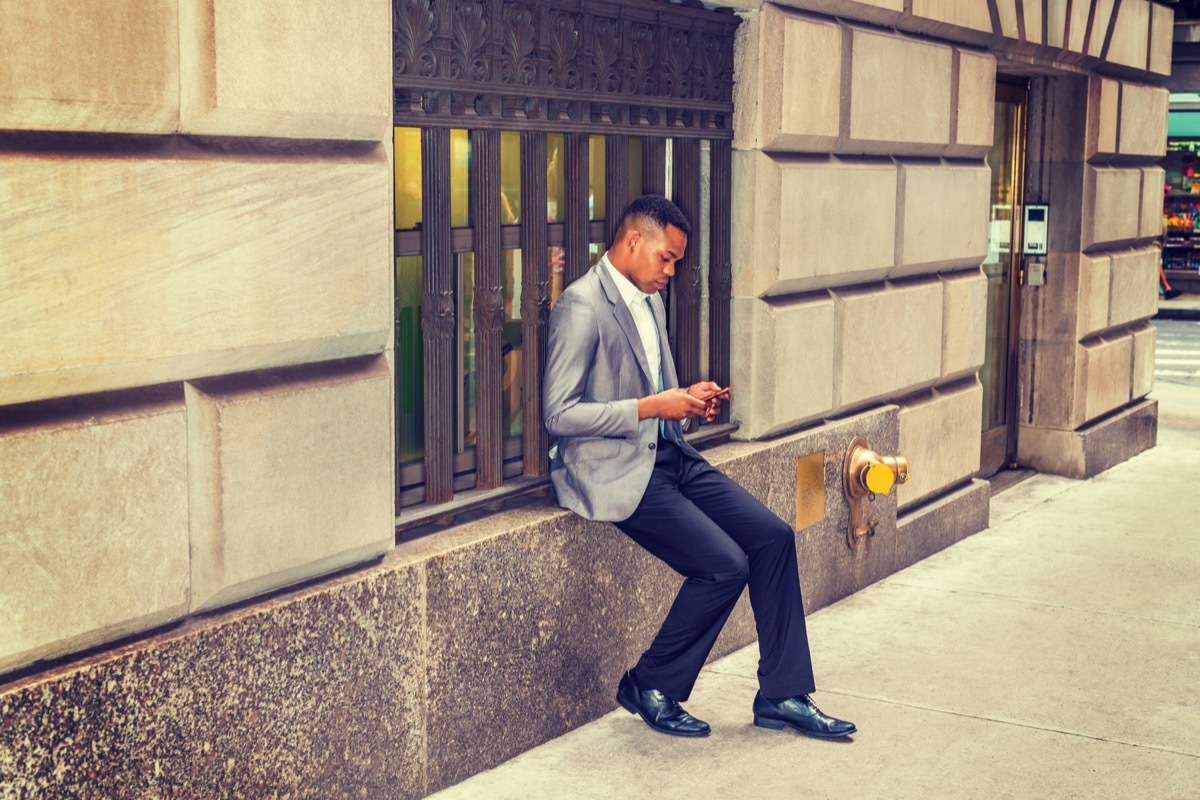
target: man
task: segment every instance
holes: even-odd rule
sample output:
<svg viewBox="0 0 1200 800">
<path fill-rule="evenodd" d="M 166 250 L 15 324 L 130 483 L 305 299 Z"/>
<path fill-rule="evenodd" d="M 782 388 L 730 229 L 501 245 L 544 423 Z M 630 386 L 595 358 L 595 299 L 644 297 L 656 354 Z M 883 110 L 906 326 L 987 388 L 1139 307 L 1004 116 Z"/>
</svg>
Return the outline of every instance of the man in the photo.
<svg viewBox="0 0 1200 800">
<path fill-rule="evenodd" d="M 685 712 L 680 703 L 687 700 L 713 643 L 747 583 L 759 638 L 759 692 L 753 702 L 754 724 L 774 730 L 789 726 L 806 735 L 832 739 L 856 732 L 854 724 L 825 716 L 808 697 L 814 688 L 792 529 L 737 484 L 712 467 L 683 439 L 680 421 L 697 415 L 713 420 L 729 390 L 707 381 L 680 389 L 667 341 L 664 305 L 658 294 L 667 284 L 686 248 L 690 225 L 679 209 L 664 197 L 643 196 L 626 208 L 612 246 L 598 264 L 561 294 L 551 314 L 544 391 L 546 429 L 559 439 L 550 468 L 559 503 L 588 519 L 610 521 L 641 546 L 686 578 L 655 640 L 619 683 L 616 700 L 658 732 L 681 736 L 707 736 L 711 726 Z"/>
</svg>

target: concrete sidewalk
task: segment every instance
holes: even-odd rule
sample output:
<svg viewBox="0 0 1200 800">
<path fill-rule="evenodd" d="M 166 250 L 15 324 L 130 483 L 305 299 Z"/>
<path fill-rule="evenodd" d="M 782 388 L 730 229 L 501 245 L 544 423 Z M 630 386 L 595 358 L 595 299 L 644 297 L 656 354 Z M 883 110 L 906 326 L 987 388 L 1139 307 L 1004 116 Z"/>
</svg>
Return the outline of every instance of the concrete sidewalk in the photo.
<svg viewBox="0 0 1200 800">
<path fill-rule="evenodd" d="M 1200 294 L 1190 293 L 1186 293 L 1170 300 L 1160 297 L 1156 317 L 1160 319 L 1189 320 L 1200 320 Z"/>
<path fill-rule="evenodd" d="M 751 725 L 750 703 L 756 688 L 756 645 L 739 651 L 706 667 L 686 708 L 713 725 L 713 736 L 695 741 L 662 736 L 622 709 L 434 796 L 438 800 L 470 798 L 783 798 L 1200 798 L 1200 555 L 1200 389 L 1161 384 L 1156 392 L 1171 427 L 1160 427 L 1159 446 L 1087 482 L 1037 475 L 992 498 L 991 528 L 809 617 L 809 628 L 820 690 L 814 697 L 824 711 L 856 721 L 860 732 L 849 740 L 828 742 Z"/>
</svg>

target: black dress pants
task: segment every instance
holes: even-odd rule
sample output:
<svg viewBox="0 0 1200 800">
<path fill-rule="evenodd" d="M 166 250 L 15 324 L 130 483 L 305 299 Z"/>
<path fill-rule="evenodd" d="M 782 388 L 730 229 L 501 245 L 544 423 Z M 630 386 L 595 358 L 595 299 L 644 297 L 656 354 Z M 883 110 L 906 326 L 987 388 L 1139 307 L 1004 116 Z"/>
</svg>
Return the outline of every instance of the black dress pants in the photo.
<svg viewBox="0 0 1200 800">
<path fill-rule="evenodd" d="M 656 689 L 677 702 L 686 700 L 719 633 L 747 584 L 757 629 L 760 653 L 758 675 L 761 693 L 772 700 L 810 693 L 815 689 L 806 631 L 793 530 L 747 491 L 703 460 L 689 456 L 673 443 L 659 437 L 655 466 L 646 492 L 632 516 L 615 525 L 632 539 L 685 578 L 659 633 L 635 666 L 634 675 L 642 685 Z"/>
</svg>

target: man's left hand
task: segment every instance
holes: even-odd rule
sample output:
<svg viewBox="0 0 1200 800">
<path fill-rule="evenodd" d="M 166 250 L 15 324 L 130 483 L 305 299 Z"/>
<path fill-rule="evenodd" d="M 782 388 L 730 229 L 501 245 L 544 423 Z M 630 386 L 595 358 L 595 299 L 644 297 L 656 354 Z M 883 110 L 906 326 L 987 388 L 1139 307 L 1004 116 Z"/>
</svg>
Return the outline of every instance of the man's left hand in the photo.
<svg viewBox="0 0 1200 800">
<path fill-rule="evenodd" d="M 719 413 L 722 400 L 728 398 L 732 387 L 724 388 L 712 381 L 703 381 L 691 385 L 687 390 L 688 394 L 707 402 L 703 416 L 708 423 L 716 419 Z"/>
</svg>

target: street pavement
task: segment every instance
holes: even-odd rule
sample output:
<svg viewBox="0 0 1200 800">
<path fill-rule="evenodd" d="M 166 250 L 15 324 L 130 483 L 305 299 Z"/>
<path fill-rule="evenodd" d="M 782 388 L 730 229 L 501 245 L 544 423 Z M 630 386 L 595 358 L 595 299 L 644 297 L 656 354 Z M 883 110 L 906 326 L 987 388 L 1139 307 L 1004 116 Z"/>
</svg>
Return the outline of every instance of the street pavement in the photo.
<svg viewBox="0 0 1200 800">
<path fill-rule="evenodd" d="M 751 725 L 757 653 L 753 645 L 707 666 L 686 708 L 714 726 L 711 737 L 692 741 L 659 735 L 622 709 L 433 796 L 436 800 L 574 798 L 922 798 L 1130 798 L 1195 800 L 1200 797 L 1200 518 L 1200 388 L 1195 381 L 1159 379 L 1153 396 L 1160 400 L 1159 446 L 1085 482 L 1038 474 L 992 497 L 990 528 L 807 618 L 820 691 L 813 697 L 826 712 L 855 721 L 860 732 L 847 740 L 821 741 Z M 1172 328 L 1160 327 L 1161 348 L 1200 349 L 1178 344 Z"/>
</svg>

